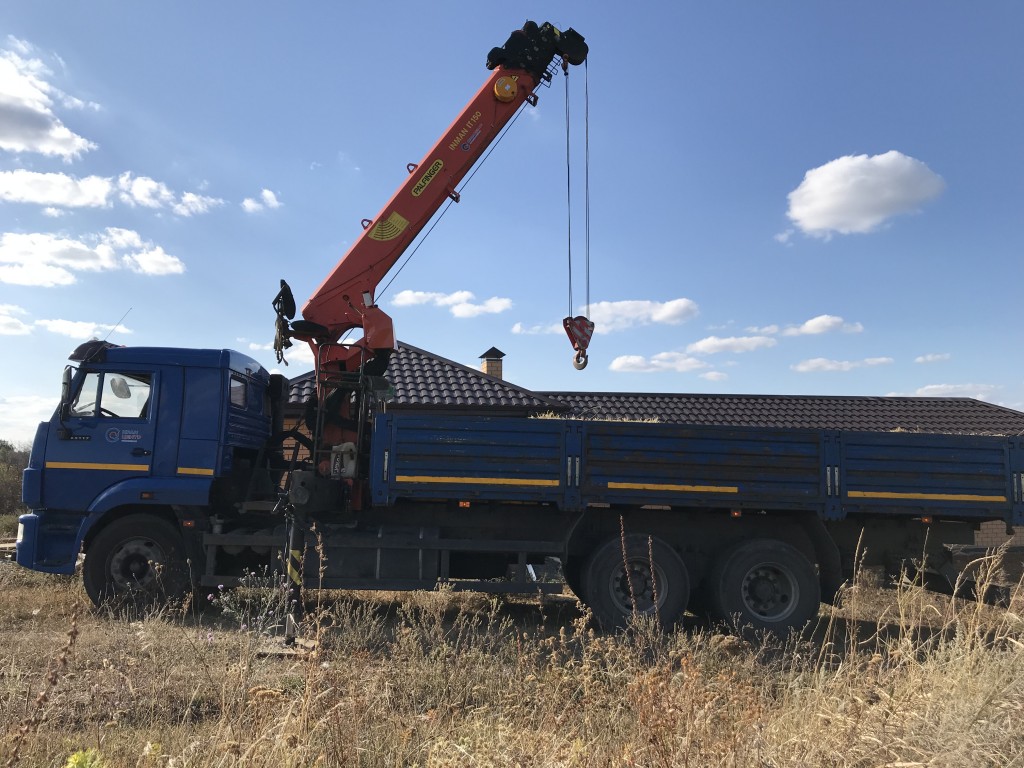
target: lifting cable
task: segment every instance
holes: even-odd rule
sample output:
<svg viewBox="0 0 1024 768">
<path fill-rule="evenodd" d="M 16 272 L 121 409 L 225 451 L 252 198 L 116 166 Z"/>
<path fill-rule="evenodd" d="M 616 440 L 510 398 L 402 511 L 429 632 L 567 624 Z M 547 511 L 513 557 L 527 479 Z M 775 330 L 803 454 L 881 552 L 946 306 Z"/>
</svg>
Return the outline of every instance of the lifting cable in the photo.
<svg viewBox="0 0 1024 768">
<path fill-rule="evenodd" d="M 584 107 L 585 111 L 584 117 L 585 147 L 585 271 L 586 293 L 585 315 L 589 317 L 591 304 L 590 289 L 590 202 L 589 179 L 590 162 L 589 147 L 589 73 L 586 60 L 584 63 L 585 85 L 584 89 L 585 99 Z"/>
<path fill-rule="evenodd" d="M 567 317 L 563 321 L 563 325 L 575 350 L 573 364 L 579 371 L 587 366 L 587 349 L 595 326 L 589 319 L 591 305 L 590 284 L 590 208 L 589 175 L 590 162 L 589 149 L 589 74 L 588 63 L 584 62 L 585 81 L 584 102 L 585 167 L 584 172 L 585 204 L 585 235 L 584 239 L 585 261 L 585 301 L 583 314 L 574 317 L 573 276 L 572 176 L 571 167 L 571 112 L 567 65 L 563 61 L 563 70 L 565 77 L 566 181 L 567 214 L 568 299 L 569 309 Z"/>
<path fill-rule="evenodd" d="M 589 80 L 588 63 L 584 61 L 585 80 L 584 119 L 585 165 L 584 170 L 585 212 L 584 254 L 585 268 L 585 294 L 584 315 L 589 316 L 591 300 L 590 293 L 590 203 L 589 180 L 590 159 L 589 154 Z M 566 138 L 566 173 L 568 246 L 568 283 L 569 315 L 572 316 L 574 311 L 573 288 L 572 241 L 572 187 L 570 149 L 571 143 L 570 99 L 568 80 L 568 70 L 565 70 L 565 116 Z"/>
</svg>

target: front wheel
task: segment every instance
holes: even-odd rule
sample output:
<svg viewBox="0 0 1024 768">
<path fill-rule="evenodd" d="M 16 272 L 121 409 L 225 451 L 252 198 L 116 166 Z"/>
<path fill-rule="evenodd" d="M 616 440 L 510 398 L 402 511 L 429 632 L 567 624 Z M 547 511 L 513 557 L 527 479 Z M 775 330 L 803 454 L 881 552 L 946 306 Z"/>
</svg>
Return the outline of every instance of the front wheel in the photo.
<svg viewBox="0 0 1024 768">
<path fill-rule="evenodd" d="M 83 568 L 83 579 L 86 592 L 96 606 L 120 602 L 142 606 L 156 604 L 184 597 L 192 586 L 182 538 L 178 531 L 164 519 L 151 515 L 142 514 L 129 516 L 113 521 L 99 532 L 88 547 Z"/>
<path fill-rule="evenodd" d="M 772 539 L 758 539 L 741 543 L 727 550 L 718 557 L 707 579 L 709 609 L 716 618 L 727 621 L 738 620 L 739 625 L 781 633 L 801 627 L 817 615 L 820 601 L 820 584 L 815 567 L 798 549 L 787 543 Z"/>
<path fill-rule="evenodd" d="M 671 624 L 678 620 L 686 609 L 690 590 L 688 574 L 683 561 L 670 545 L 660 539 L 641 535 L 630 535 L 623 538 L 610 539 L 591 555 L 583 572 L 581 588 L 585 596 L 585 601 L 599 623 L 606 628 L 621 628 L 626 626 L 633 615 L 655 615 L 662 623 Z"/>
</svg>

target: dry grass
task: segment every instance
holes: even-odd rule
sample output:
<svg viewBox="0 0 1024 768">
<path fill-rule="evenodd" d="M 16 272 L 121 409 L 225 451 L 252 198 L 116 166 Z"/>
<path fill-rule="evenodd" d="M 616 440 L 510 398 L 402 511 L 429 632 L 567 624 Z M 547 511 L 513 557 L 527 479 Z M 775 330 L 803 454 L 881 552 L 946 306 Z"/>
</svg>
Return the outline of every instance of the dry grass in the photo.
<svg viewBox="0 0 1024 768">
<path fill-rule="evenodd" d="M 1024 762 L 1024 626 L 1018 598 L 1009 611 L 926 595 L 911 585 L 885 593 L 861 583 L 847 593 L 845 606 L 825 613 L 817 630 L 785 641 L 740 637 L 695 626 L 669 635 L 643 623 L 618 636 L 595 634 L 570 598 L 549 600 L 542 605 L 453 593 L 311 595 L 315 617 L 302 625 L 302 638 L 316 645 L 315 653 L 285 652 L 278 637 L 282 603 L 273 592 L 214 594 L 218 607 L 199 615 L 165 611 L 139 617 L 115 617 L 91 610 L 77 580 L 41 576 L 2 562 L 0 573 L 0 714 L 7 730 L 0 745 L 0 763 L 39 766 L 74 764 L 85 766 L 498 766 L 1008 766 Z"/>
</svg>

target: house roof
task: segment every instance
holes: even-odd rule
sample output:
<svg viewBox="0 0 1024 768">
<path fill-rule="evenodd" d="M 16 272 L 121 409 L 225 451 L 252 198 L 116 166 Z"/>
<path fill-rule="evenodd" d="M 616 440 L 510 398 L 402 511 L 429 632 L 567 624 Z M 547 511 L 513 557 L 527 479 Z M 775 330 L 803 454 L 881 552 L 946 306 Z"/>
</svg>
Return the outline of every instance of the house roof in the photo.
<svg viewBox="0 0 1024 768">
<path fill-rule="evenodd" d="M 708 425 L 888 431 L 901 430 L 923 432 L 1015 435 L 1024 433 L 1024 413 L 970 398 L 879 397 L 829 396 L 619 393 L 570 392 L 538 392 L 539 396 L 555 399 L 569 406 L 569 414 L 582 418 L 602 419 L 657 420 L 661 422 Z"/>
<path fill-rule="evenodd" d="M 558 401 L 537 394 L 502 379 L 438 356 L 400 341 L 397 350 L 390 359 L 387 374 L 395 395 L 388 401 L 388 407 L 416 407 L 447 408 L 463 410 L 484 409 L 491 411 L 516 411 L 526 413 L 539 411 L 564 410 L 566 406 Z M 290 380 L 289 404 L 302 404 L 309 398 L 314 389 L 313 372 Z"/>
<path fill-rule="evenodd" d="M 659 422 L 704 425 L 883 431 L 1024 435 L 1024 413 L 970 398 L 885 397 L 583 392 L 535 392 L 401 342 L 390 360 L 387 375 L 395 392 L 387 407 L 404 409 L 423 408 L 525 415 L 531 413 L 555 411 L 580 418 L 624 420 L 655 420 Z M 314 390 L 312 371 L 290 381 L 289 404 L 303 404 Z"/>
</svg>

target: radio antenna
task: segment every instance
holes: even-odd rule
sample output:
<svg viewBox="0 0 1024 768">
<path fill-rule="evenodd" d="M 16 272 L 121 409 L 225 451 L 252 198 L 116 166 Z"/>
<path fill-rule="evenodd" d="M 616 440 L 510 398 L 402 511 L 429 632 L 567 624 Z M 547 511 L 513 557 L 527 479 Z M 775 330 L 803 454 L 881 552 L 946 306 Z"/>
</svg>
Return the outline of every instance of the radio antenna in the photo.
<svg viewBox="0 0 1024 768">
<path fill-rule="evenodd" d="M 117 322 L 110 329 L 107 334 L 103 339 L 104 342 L 108 340 L 111 334 L 117 329 L 133 308 L 129 307 L 128 309 Z"/>
</svg>

